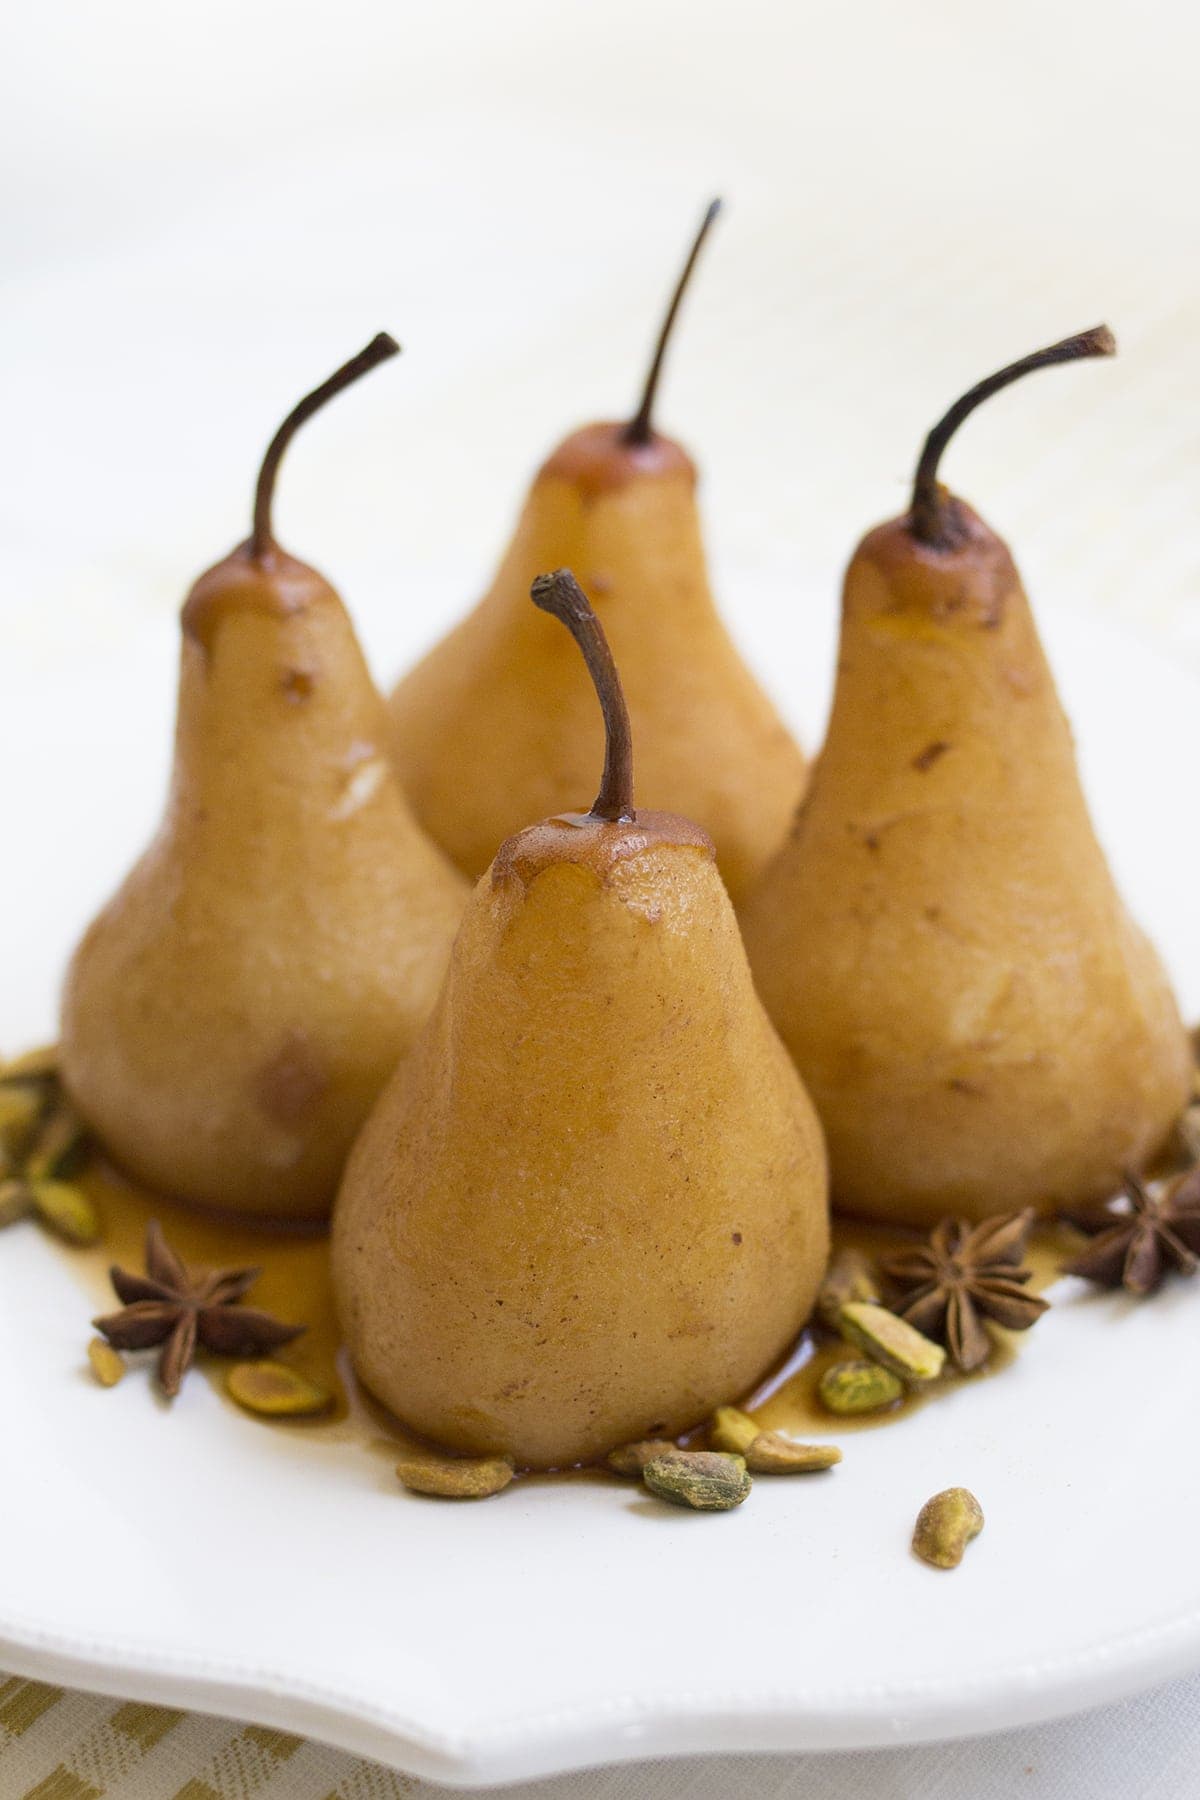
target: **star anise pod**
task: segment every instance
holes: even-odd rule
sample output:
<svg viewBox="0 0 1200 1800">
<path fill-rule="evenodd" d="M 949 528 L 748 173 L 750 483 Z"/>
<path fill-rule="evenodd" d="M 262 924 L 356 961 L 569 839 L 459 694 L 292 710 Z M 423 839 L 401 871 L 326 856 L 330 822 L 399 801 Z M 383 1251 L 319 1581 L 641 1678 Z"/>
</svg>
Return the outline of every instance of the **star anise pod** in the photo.
<svg viewBox="0 0 1200 1800">
<path fill-rule="evenodd" d="M 1157 1290 L 1171 1267 L 1189 1276 L 1200 1266 L 1200 1166 L 1173 1180 L 1157 1199 L 1132 1173 L 1125 1176 L 1122 1196 L 1091 1214 L 1072 1215 L 1072 1222 L 1093 1236 L 1093 1242 L 1065 1267 L 1063 1271 L 1143 1298 Z"/>
<path fill-rule="evenodd" d="M 974 1226 L 964 1220 L 944 1219 L 933 1229 L 927 1244 L 894 1254 L 880 1263 L 884 1275 L 899 1291 L 898 1313 L 915 1328 L 946 1345 L 952 1360 L 962 1371 L 977 1368 L 989 1357 L 993 1346 L 984 1318 L 1014 1331 L 1029 1329 L 1049 1307 L 1046 1301 L 1024 1290 L 1033 1272 L 1020 1266 L 1034 1213 L 1030 1210 L 992 1217 Z"/>
<path fill-rule="evenodd" d="M 264 1312 L 238 1304 L 262 1271 L 257 1268 L 217 1271 L 188 1267 L 169 1247 L 157 1222 L 152 1221 L 147 1228 L 145 1251 L 146 1274 L 134 1274 L 115 1266 L 110 1269 L 111 1281 L 124 1309 L 93 1321 L 95 1328 L 118 1350 L 138 1350 L 162 1345 L 158 1366 L 158 1381 L 167 1397 L 175 1397 L 199 1347 L 223 1355 L 247 1358 L 262 1356 L 296 1338 L 306 1328 L 284 1324 Z"/>
</svg>

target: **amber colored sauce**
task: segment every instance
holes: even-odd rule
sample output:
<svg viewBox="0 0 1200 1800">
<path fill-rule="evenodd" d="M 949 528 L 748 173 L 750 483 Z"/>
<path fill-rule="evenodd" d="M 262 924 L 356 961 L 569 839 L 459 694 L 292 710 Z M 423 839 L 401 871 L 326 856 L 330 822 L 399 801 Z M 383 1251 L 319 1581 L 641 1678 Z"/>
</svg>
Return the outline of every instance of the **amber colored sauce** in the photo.
<svg viewBox="0 0 1200 1800">
<path fill-rule="evenodd" d="M 205 1267 L 257 1266 L 263 1273 L 246 1300 L 284 1320 L 306 1325 L 305 1334 L 280 1352 L 278 1357 L 336 1394 L 336 1407 L 316 1419 L 261 1420 L 272 1428 L 332 1435 L 388 1458 L 401 1450 L 430 1450 L 356 1383 L 342 1342 L 333 1302 L 326 1234 L 316 1229 L 288 1230 L 218 1217 L 147 1195 L 101 1165 L 77 1178 L 96 1204 L 103 1222 L 104 1240 L 92 1249 L 63 1251 L 86 1290 L 94 1316 L 118 1309 L 107 1273 L 111 1263 L 141 1271 L 146 1225 L 156 1217 L 173 1249 L 189 1264 Z M 821 1404 L 817 1389 L 824 1369 L 859 1353 L 818 1326 L 806 1331 L 785 1359 L 741 1402 L 764 1426 L 802 1438 L 831 1437 L 894 1423 L 954 1387 L 989 1379 L 1012 1363 L 1021 1335 L 995 1329 L 996 1350 L 983 1369 L 969 1375 L 951 1374 L 923 1391 L 912 1391 L 888 1411 L 854 1417 L 833 1416 Z M 1034 1230 L 1027 1258 L 1034 1272 L 1030 1290 L 1040 1292 L 1051 1284 L 1080 1239 L 1069 1227 L 1046 1221 Z M 834 1223 L 834 1249 L 853 1247 L 874 1258 L 919 1235 L 838 1218 Z M 227 1360 L 202 1355 L 190 1380 L 202 1375 L 224 1399 Z M 552 1478 L 586 1479 L 598 1471 L 565 1470 Z M 129 1357 L 130 1366 L 153 1363 L 152 1353 Z M 701 1442 L 702 1428 L 683 1442 Z"/>
<path fill-rule="evenodd" d="M 923 1388 L 910 1388 L 890 1409 L 859 1415 L 832 1415 L 822 1404 L 818 1391 L 822 1376 L 833 1364 L 857 1357 L 861 1353 L 818 1325 L 806 1329 L 789 1354 L 742 1403 L 765 1428 L 802 1439 L 876 1428 L 904 1418 L 951 1390 L 992 1378 L 1010 1365 L 1019 1351 L 1023 1334 L 989 1326 L 995 1347 L 986 1364 L 967 1375 L 953 1370 Z M 1041 1293 L 1059 1277 L 1062 1263 L 1078 1249 L 1082 1237 L 1068 1225 L 1049 1220 L 1039 1222 L 1031 1235 L 1024 1262 L 1033 1270 L 1029 1291 Z M 833 1220 L 833 1251 L 852 1247 L 873 1260 L 895 1250 L 903 1241 L 920 1242 L 924 1234 L 841 1218 Z"/>
<path fill-rule="evenodd" d="M 305 1325 L 305 1334 L 279 1352 L 280 1359 L 337 1394 L 336 1410 L 316 1420 L 298 1421 L 310 1429 L 346 1418 L 349 1410 L 338 1355 L 341 1343 L 332 1294 L 326 1234 L 311 1227 L 293 1231 L 244 1224 L 150 1196 L 101 1165 L 76 1178 L 98 1207 L 104 1230 L 103 1242 L 93 1248 L 66 1252 L 86 1286 L 95 1316 L 120 1309 L 107 1275 L 111 1264 L 141 1272 L 147 1223 L 157 1218 L 171 1247 L 190 1265 L 208 1267 L 261 1267 L 262 1275 L 247 1296 L 247 1302 L 287 1322 Z M 197 1366 L 223 1395 L 228 1360 L 200 1355 Z"/>
<path fill-rule="evenodd" d="M 73 1179 L 87 1191 L 100 1213 L 105 1234 L 101 1243 L 89 1249 L 63 1251 L 88 1292 L 92 1317 L 120 1308 L 107 1273 L 113 1263 L 137 1272 L 143 1269 L 146 1224 L 157 1218 L 171 1247 L 192 1267 L 258 1267 L 262 1271 L 246 1301 L 282 1320 L 306 1326 L 304 1334 L 277 1353 L 277 1357 L 335 1395 L 332 1409 L 314 1417 L 272 1418 L 255 1413 L 255 1421 L 279 1431 L 320 1433 L 322 1440 L 352 1443 L 390 1461 L 400 1452 L 437 1452 L 409 1431 L 358 1383 L 342 1340 L 333 1299 L 326 1230 L 318 1226 L 285 1227 L 266 1221 L 251 1223 L 154 1197 L 100 1164 Z M 201 1354 L 187 1379 L 203 1378 L 233 1410 L 241 1411 L 227 1394 L 224 1380 L 232 1360 Z M 126 1356 L 131 1370 L 152 1372 L 156 1352 Z"/>
</svg>

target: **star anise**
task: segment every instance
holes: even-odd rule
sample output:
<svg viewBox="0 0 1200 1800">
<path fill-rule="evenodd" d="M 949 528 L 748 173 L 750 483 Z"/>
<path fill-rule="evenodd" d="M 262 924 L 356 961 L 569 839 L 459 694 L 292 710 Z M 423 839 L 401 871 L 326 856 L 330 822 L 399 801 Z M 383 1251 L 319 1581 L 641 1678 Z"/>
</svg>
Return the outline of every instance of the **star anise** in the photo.
<svg viewBox="0 0 1200 1800">
<path fill-rule="evenodd" d="M 1188 1276 L 1200 1266 L 1200 1166 L 1171 1181 L 1159 1197 L 1152 1196 L 1142 1181 L 1130 1173 L 1125 1176 L 1122 1195 L 1092 1214 L 1072 1215 L 1072 1222 L 1093 1235 L 1093 1242 L 1065 1267 L 1063 1271 L 1143 1298 L 1157 1290 L 1171 1267 Z"/>
<path fill-rule="evenodd" d="M 146 1274 L 140 1275 L 112 1266 L 109 1277 L 124 1309 L 92 1321 L 99 1332 L 118 1350 L 138 1350 L 162 1345 L 157 1377 L 165 1395 L 175 1397 L 199 1347 L 221 1355 L 249 1358 L 264 1355 L 297 1337 L 306 1328 L 284 1324 L 264 1312 L 238 1304 L 262 1271 L 257 1268 L 217 1271 L 188 1267 L 169 1247 L 157 1222 L 152 1221 L 147 1228 L 145 1251 Z"/>
<path fill-rule="evenodd" d="M 928 1244 L 894 1254 L 881 1262 L 884 1275 L 899 1291 L 898 1314 L 920 1331 L 946 1345 L 953 1362 L 963 1371 L 979 1367 L 991 1353 L 993 1342 L 983 1322 L 987 1318 L 1010 1330 L 1028 1330 L 1049 1307 L 1046 1301 L 1024 1290 L 1033 1272 L 1020 1266 L 1034 1213 L 1029 1209 L 1019 1213 L 994 1216 L 974 1226 L 964 1220 L 944 1219 L 932 1230 Z"/>
</svg>

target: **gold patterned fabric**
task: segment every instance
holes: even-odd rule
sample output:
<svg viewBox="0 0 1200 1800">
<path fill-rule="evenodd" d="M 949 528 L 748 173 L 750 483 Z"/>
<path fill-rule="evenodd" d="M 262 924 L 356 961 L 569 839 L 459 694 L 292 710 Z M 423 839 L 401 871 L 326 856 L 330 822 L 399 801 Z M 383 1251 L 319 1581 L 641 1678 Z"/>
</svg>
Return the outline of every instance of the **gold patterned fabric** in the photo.
<svg viewBox="0 0 1200 1800">
<path fill-rule="evenodd" d="M 160 1707 L 81 1694 L 33 1681 L 0 1676 L 0 1800 L 394 1800 L 415 1794 L 419 1785 L 407 1776 L 285 1733 Z"/>
</svg>

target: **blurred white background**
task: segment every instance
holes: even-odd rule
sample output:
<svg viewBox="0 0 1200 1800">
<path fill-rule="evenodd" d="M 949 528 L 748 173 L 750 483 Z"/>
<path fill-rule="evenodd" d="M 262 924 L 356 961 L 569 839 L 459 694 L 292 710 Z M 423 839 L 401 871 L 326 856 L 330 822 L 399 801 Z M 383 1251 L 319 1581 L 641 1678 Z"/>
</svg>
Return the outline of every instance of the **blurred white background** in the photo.
<svg viewBox="0 0 1200 1800">
<path fill-rule="evenodd" d="M 963 385 L 1029 347 L 1107 317 L 1121 336 L 1121 361 L 1042 377 L 991 405 L 956 444 L 947 472 L 1014 541 L 1036 596 L 1116 611 L 1200 656 L 1200 537 L 1200 282 L 1196 11 L 1182 0 L 1012 0 L 1003 8 L 955 0 L 743 0 L 736 6 L 704 0 L 453 0 L 434 7 L 374 0 L 184 0 L 54 0 L 9 14 L 0 90 L 2 194 L 0 577 L 4 654 L 30 667 L 120 636 L 142 615 L 174 608 L 188 579 L 243 532 L 256 456 L 286 405 L 381 326 L 401 337 L 407 357 L 328 414 L 295 452 L 281 491 L 280 529 L 366 608 L 385 595 L 422 639 L 487 576 L 532 467 L 566 427 L 631 404 L 658 312 L 703 200 L 720 191 L 731 204 L 702 268 L 669 368 L 661 419 L 691 442 L 704 464 L 710 538 L 726 567 L 768 559 L 790 571 L 809 604 L 828 606 L 855 536 L 898 507 L 923 429 Z M 730 608 L 755 629 L 750 588 Z"/>
</svg>

